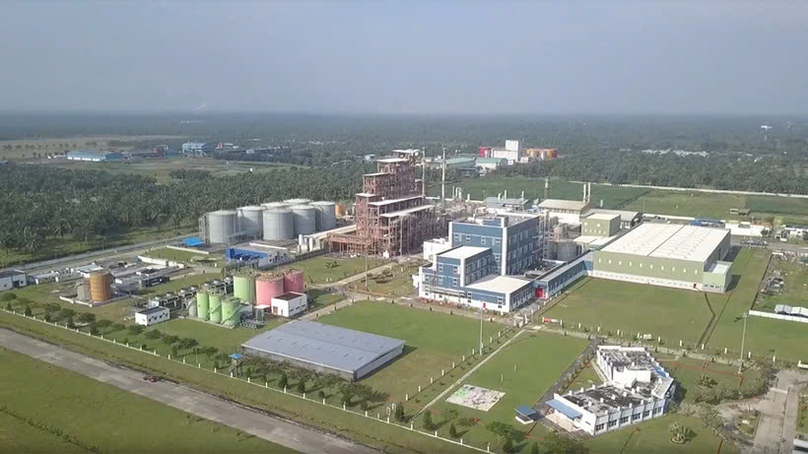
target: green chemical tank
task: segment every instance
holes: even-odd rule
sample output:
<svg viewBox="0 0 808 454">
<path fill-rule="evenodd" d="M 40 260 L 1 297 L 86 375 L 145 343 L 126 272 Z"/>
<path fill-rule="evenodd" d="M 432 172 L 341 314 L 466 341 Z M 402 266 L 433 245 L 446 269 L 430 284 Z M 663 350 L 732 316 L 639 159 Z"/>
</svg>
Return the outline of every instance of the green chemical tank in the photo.
<svg viewBox="0 0 808 454">
<path fill-rule="evenodd" d="M 237 298 L 230 298 L 223 302 L 222 307 L 222 323 L 226 326 L 232 327 L 236 325 L 239 321 L 239 308 L 241 304 L 240 300 Z"/>
<path fill-rule="evenodd" d="M 208 320 L 209 316 L 209 295 L 207 292 L 203 292 L 199 291 L 196 296 L 197 314 L 197 318 L 204 320 Z"/>
<path fill-rule="evenodd" d="M 214 323 L 221 323 L 222 318 L 222 308 L 221 295 L 217 294 L 211 294 L 209 297 L 209 320 Z"/>
<path fill-rule="evenodd" d="M 234 287 L 234 296 L 240 299 L 242 302 L 250 304 L 255 304 L 256 298 L 256 283 L 255 276 L 251 275 L 240 275 L 234 277 L 233 281 Z"/>
</svg>

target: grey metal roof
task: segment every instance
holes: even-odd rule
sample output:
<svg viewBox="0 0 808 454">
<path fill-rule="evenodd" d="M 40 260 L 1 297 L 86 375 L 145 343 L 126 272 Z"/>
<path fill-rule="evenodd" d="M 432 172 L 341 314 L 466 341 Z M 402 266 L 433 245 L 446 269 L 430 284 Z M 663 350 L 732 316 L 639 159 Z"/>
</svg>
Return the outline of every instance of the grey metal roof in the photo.
<svg viewBox="0 0 808 454">
<path fill-rule="evenodd" d="M 295 320 L 258 335 L 241 345 L 246 348 L 307 362 L 353 373 L 357 370 L 393 350 L 403 346 L 404 341 L 387 337 L 319 323 L 302 320 Z"/>
<path fill-rule="evenodd" d="M 22 275 L 24 276 L 25 274 L 24 272 L 15 270 L 7 270 L 5 271 L 0 271 L 0 278 L 11 277 Z"/>
</svg>

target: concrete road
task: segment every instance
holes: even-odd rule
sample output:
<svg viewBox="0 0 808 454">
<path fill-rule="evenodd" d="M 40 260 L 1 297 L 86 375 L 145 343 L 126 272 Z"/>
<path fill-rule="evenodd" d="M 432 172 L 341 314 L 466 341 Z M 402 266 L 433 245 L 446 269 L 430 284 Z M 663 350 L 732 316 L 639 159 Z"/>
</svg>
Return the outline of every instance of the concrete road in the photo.
<svg viewBox="0 0 808 454">
<path fill-rule="evenodd" d="M 776 454 L 791 454 L 796 431 L 799 391 L 808 381 L 808 375 L 803 372 L 788 370 L 782 370 L 777 375 L 777 379 L 764 398 L 757 403 L 756 407 L 761 413 L 761 417 L 754 440 L 751 453 Z"/>
<path fill-rule="evenodd" d="M 220 423 L 264 439 L 304 453 L 329 453 L 338 454 L 361 453 L 378 453 L 371 448 L 325 433 L 264 414 L 179 385 L 164 381 L 153 383 L 144 381 L 142 373 L 117 367 L 96 359 L 4 329 L 0 329 L 0 346 L 51 364 L 64 368 L 195 415 Z"/>
</svg>

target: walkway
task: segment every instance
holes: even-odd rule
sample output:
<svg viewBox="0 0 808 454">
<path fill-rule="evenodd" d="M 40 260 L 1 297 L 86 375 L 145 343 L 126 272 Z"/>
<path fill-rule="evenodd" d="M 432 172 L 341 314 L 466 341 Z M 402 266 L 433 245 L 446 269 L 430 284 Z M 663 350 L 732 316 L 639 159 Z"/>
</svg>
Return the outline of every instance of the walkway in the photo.
<svg viewBox="0 0 808 454">
<path fill-rule="evenodd" d="M 102 361 L 4 329 L 0 329 L 0 346 L 65 369 L 70 370 L 105 383 L 168 405 L 191 414 L 220 423 L 264 439 L 304 453 L 329 453 L 338 454 L 361 453 L 369 454 L 378 452 L 362 445 L 256 411 L 177 384 L 165 381 L 153 383 L 142 380 L 142 373 L 114 366 Z"/>
</svg>

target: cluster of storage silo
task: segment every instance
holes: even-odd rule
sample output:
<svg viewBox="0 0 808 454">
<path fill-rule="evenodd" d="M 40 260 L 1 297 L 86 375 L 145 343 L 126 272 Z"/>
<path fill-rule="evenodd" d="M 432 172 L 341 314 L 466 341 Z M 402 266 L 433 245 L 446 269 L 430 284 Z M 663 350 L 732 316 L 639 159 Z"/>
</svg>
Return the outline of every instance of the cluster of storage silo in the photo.
<svg viewBox="0 0 808 454">
<path fill-rule="evenodd" d="M 256 206 L 247 206 L 232 210 L 220 210 L 205 214 L 205 232 L 201 232 L 210 243 L 229 244 L 238 236 L 262 238 L 269 241 L 293 240 L 300 235 L 307 235 L 336 228 L 337 206 L 334 202 L 324 201 L 313 202 L 308 199 L 296 198 L 278 202 L 271 202 Z"/>
</svg>

